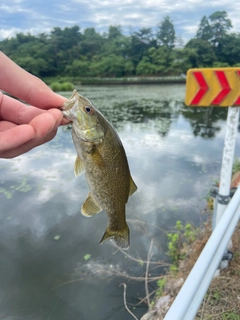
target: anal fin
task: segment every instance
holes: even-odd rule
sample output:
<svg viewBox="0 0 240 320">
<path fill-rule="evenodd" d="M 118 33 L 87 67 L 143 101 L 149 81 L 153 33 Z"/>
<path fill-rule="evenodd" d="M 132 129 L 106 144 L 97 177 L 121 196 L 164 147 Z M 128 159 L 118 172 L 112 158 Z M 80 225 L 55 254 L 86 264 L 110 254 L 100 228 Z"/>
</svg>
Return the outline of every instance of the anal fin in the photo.
<svg viewBox="0 0 240 320">
<path fill-rule="evenodd" d="M 91 193 L 91 191 L 88 195 L 87 199 L 86 199 L 81 208 L 81 213 L 85 216 L 90 217 L 102 211 L 102 208 L 101 208 L 93 197 Z"/>
</svg>

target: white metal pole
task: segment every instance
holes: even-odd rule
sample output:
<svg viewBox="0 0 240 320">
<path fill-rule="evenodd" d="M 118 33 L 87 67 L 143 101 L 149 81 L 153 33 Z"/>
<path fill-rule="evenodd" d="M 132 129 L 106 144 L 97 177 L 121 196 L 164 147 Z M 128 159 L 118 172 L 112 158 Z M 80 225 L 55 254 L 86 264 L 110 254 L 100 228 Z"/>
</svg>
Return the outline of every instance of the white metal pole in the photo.
<svg viewBox="0 0 240 320">
<path fill-rule="evenodd" d="M 227 124 L 225 137 L 223 154 L 221 170 L 220 179 L 219 192 L 217 198 L 217 207 L 214 213 L 213 218 L 213 228 L 215 228 L 223 214 L 229 201 L 230 189 L 233 162 L 234 158 L 235 145 L 237 133 L 239 118 L 239 107 L 229 107 L 228 109 Z"/>
</svg>

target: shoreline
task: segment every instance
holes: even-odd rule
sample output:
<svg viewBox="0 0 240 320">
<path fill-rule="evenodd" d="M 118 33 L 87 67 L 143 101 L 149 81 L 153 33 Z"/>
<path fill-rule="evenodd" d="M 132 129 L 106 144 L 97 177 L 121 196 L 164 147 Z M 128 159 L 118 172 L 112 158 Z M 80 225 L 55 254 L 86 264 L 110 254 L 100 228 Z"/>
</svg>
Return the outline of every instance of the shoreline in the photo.
<svg viewBox="0 0 240 320">
<path fill-rule="evenodd" d="M 184 84 L 186 83 L 186 79 L 182 77 L 146 77 L 142 78 L 134 77 L 131 77 L 127 78 L 91 78 L 81 79 L 81 85 L 132 85 L 136 85 L 143 84 L 141 85 L 152 84 Z"/>
<path fill-rule="evenodd" d="M 167 76 L 165 77 L 133 77 L 111 78 L 112 77 L 104 78 L 93 78 L 72 77 L 61 77 L 45 78 L 41 79 L 48 84 L 50 85 L 51 83 L 56 82 L 63 83 L 61 82 L 66 82 L 66 81 L 74 84 L 75 85 L 138 85 L 167 84 L 185 84 L 186 80 L 185 76 Z"/>
</svg>

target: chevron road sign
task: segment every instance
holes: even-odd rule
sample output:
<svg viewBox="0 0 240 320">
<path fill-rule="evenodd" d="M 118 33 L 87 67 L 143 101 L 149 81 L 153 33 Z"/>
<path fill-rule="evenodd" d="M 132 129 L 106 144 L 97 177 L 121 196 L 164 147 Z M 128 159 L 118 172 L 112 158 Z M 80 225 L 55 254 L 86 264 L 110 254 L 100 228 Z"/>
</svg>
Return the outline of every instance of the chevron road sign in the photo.
<svg viewBox="0 0 240 320">
<path fill-rule="evenodd" d="M 186 91 L 186 95 L 185 102 L 187 106 L 220 106 L 224 107 L 233 106 L 240 106 L 240 68 L 199 68 L 197 69 L 192 69 L 188 70 L 187 74 Z"/>
</svg>

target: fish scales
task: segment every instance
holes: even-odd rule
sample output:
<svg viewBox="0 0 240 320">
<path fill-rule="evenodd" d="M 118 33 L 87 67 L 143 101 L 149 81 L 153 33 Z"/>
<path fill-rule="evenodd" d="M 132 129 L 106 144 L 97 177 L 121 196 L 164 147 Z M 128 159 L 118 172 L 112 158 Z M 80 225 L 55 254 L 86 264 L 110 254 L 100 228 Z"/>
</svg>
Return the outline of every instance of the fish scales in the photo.
<svg viewBox="0 0 240 320">
<path fill-rule="evenodd" d="M 108 225 L 100 243 L 108 239 L 113 238 L 117 245 L 123 248 L 129 248 L 129 229 L 126 222 L 125 207 L 128 200 L 129 196 L 135 192 L 137 188 L 131 176 L 124 148 L 118 135 L 112 126 L 107 120 L 88 99 L 80 95 L 74 90 L 73 94 L 69 100 L 64 103 L 62 110 L 65 117 L 73 121 L 72 134 L 73 140 L 78 156 L 75 163 L 75 173 L 79 174 L 84 171 L 87 182 L 89 186 L 90 192 L 81 209 L 83 215 L 87 216 L 91 216 L 105 209 L 109 219 Z"/>
</svg>

